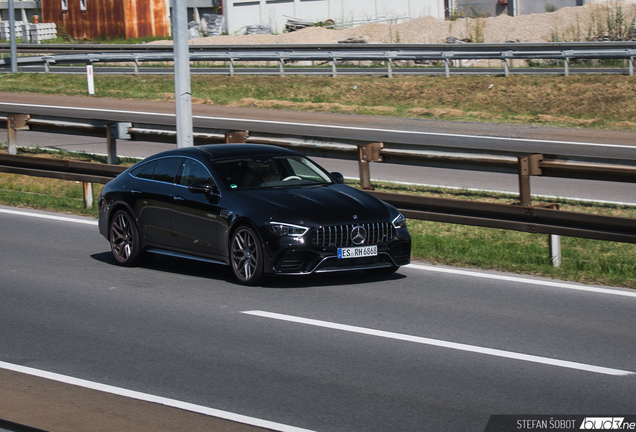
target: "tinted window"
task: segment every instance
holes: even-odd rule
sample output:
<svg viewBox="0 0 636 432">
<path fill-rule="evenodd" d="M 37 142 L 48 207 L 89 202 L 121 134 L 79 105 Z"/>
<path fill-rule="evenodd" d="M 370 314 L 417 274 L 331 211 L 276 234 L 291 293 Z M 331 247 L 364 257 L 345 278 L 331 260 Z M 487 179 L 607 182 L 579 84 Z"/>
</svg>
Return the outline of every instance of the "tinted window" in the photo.
<svg viewBox="0 0 636 432">
<path fill-rule="evenodd" d="M 191 159 L 183 159 L 182 163 L 183 167 L 180 177 L 177 179 L 177 183 L 185 186 L 189 186 L 192 183 L 199 181 L 203 181 L 210 180 L 210 175 L 206 168 L 199 162 Z"/>
<path fill-rule="evenodd" d="M 152 162 L 142 165 L 134 169 L 131 173 L 134 176 L 140 178 L 148 179 L 152 179 L 153 173 L 156 165 L 156 161 L 152 161 Z"/>
<path fill-rule="evenodd" d="M 170 183 L 174 182 L 175 175 L 179 166 L 180 158 L 166 158 L 158 160 L 152 177 L 153 180 Z"/>
</svg>

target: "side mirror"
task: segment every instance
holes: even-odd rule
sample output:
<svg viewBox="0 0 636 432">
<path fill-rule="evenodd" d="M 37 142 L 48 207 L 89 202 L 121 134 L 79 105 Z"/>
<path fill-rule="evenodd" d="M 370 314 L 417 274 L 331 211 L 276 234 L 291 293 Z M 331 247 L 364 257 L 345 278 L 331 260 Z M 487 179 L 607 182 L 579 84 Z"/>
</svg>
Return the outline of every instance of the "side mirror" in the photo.
<svg viewBox="0 0 636 432">
<path fill-rule="evenodd" d="M 339 172 L 331 172 L 330 174 L 337 183 L 343 183 L 344 181 L 344 175 Z"/>
<path fill-rule="evenodd" d="M 189 185 L 188 190 L 192 193 L 199 194 L 197 193 L 209 195 L 209 194 L 220 195 L 217 186 L 213 183 L 209 181 L 197 181 L 199 182 L 194 182 Z"/>
</svg>

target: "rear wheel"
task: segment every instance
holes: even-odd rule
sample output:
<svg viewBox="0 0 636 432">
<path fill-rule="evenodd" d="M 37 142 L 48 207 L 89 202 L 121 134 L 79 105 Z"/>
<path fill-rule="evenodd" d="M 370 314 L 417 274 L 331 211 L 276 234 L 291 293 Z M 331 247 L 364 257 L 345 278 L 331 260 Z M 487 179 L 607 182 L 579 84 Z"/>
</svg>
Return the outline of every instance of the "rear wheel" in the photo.
<svg viewBox="0 0 636 432">
<path fill-rule="evenodd" d="M 236 278 L 241 284 L 248 285 L 256 285 L 261 279 L 263 275 L 263 261 L 262 250 L 258 236 L 252 228 L 245 226 L 241 226 L 233 233 L 230 249 L 230 253 L 232 270 Z"/>
<path fill-rule="evenodd" d="M 111 222 L 109 232 L 109 237 L 112 253 L 115 259 L 120 265 L 127 266 L 135 266 L 141 262 L 142 255 L 140 238 L 137 227 L 131 215 L 126 210 L 119 210 L 114 215 Z"/>
</svg>

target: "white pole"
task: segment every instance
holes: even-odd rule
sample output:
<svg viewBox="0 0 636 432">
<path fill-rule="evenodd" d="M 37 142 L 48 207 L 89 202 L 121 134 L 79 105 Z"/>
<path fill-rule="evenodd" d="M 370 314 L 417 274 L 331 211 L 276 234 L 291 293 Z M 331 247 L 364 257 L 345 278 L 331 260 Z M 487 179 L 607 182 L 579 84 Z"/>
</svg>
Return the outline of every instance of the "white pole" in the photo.
<svg viewBox="0 0 636 432">
<path fill-rule="evenodd" d="M 87 71 L 88 92 L 91 96 L 95 94 L 93 70 L 93 66 L 92 62 L 88 62 L 86 67 Z"/>
<path fill-rule="evenodd" d="M 549 250 L 551 262 L 554 267 L 560 267 L 562 262 L 561 243 L 561 237 L 558 235 L 550 234 L 549 241 Z"/>
</svg>

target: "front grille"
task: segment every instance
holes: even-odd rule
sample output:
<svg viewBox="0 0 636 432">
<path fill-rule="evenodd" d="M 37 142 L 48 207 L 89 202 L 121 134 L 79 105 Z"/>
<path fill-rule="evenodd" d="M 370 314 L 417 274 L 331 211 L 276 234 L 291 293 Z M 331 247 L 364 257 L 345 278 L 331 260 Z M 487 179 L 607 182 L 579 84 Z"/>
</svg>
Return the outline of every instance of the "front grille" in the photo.
<svg viewBox="0 0 636 432">
<path fill-rule="evenodd" d="M 366 231 L 366 239 L 361 245 L 375 245 L 387 243 L 395 238 L 395 231 L 391 223 L 386 222 L 384 223 L 369 223 L 331 226 L 321 227 L 316 230 L 313 241 L 315 245 L 322 247 L 343 247 L 360 246 L 353 243 L 352 238 L 352 232 L 355 227 L 363 227 Z"/>
</svg>

